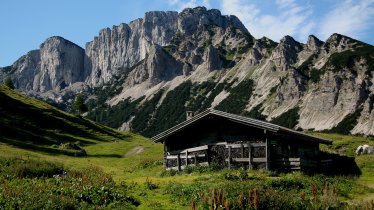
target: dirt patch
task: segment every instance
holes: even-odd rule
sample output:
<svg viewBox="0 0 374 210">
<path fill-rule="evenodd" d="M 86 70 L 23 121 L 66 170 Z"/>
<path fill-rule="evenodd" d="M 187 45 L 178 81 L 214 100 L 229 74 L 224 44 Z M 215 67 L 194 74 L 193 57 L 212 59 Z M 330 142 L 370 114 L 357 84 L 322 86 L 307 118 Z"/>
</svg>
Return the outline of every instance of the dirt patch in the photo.
<svg viewBox="0 0 374 210">
<path fill-rule="evenodd" d="M 140 154 L 144 152 L 144 147 L 138 146 L 133 148 L 125 154 L 126 157 Z"/>
</svg>

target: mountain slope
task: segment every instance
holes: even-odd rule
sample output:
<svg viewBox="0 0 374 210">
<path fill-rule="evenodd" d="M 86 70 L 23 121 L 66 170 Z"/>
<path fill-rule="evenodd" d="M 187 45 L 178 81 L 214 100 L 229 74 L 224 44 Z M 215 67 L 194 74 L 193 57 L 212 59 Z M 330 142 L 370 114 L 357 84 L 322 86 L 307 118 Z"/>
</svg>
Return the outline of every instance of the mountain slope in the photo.
<svg viewBox="0 0 374 210">
<path fill-rule="evenodd" d="M 372 110 L 374 103 L 373 71 L 374 47 L 340 34 L 333 34 L 324 42 L 310 34 L 306 44 L 298 42 L 289 36 L 285 36 L 277 43 L 267 38 L 255 39 L 236 16 L 224 16 L 217 10 L 208 10 L 202 6 L 180 12 L 147 12 L 144 17 L 125 24 L 101 30 L 98 36 L 86 45 L 85 50 L 60 37 L 52 37 L 42 44 L 40 50 L 32 51 L 15 62 L 12 66 L 4 68 L 0 71 L 0 78 L 10 75 L 14 81 L 16 87 L 30 95 L 39 97 L 57 104 L 68 111 L 72 100 L 77 91 L 84 94 L 90 107 L 89 118 L 115 128 L 135 131 L 145 135 L 151 136 L 184 120 L 185 110 L 202 111 L 207 108 L 214 108 L 230 112 L 273 121 L 297 129 L 322 131 L 327 130 L 342 131 L 357 134 L 374 135 L 374 114 Z"/>
</svg>

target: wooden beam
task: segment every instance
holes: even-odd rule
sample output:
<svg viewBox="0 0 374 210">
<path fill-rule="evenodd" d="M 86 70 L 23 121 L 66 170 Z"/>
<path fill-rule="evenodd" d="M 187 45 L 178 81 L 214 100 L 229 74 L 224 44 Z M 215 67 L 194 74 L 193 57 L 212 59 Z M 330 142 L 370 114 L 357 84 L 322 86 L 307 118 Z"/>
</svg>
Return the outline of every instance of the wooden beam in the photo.
<svg viewBox="0 0 374 210">
<path fill-rule="evenodd" d="M 249 146 L 249 170 L 252 170 L 252 153 L 251 152 L 252 148 L 253 147 Z"/>
<path fill-rule="evenodd" d="M 255 147 L 262 147 L 266 146 L 266 143 L 262 143 L 264 142 L 260 143 L 246 143 L 242 144 L 244 143 L 238 144 L 228 144 L 225 146 L 226 148 L 231 147 L 232 149 L 236 148 L 240 148 L 242 147 L 246 148 L 250 146 Z"/>
<path fill-rule="evenodd" d="M 241 144 L 241 157 L 244 158 L 244 146 L 245 145 Z"/>
<path fill-rule="evenodd" d="M 231 169 L 231 146 L 229 146 L 228 149 L 228 168 Z"/>
<path fill-rule="evenodd" d="M 268 140 L 266 137 L 265 151 L 266 165 L 266 170 L 269 170 L 269 159 L 268 144 Z M 265 129 L 265 133 L 266 135 L 266 131 Z"/>
<path fill-rule="evenodd" d="M 210 165 L 210 154 L 209 145 L 207 150 L 205 150 L 205 151 L 207 158 L 208 165 Z"/>
<path fill-rule="evenodd" d="M 186 150 L 185 153 L 185 162 L 186 160 L 185 164 L 187 168 L 188 165 L 188 150 Z"/>
<path fill-rule="evenodd" d="M 178 166 L 178 171 L 182 170 L 181 169 L 181 165 L 180 154 L 178 154 L 177 157 L 177 166 L 178 164 L 177 168 Z"/>
</svg>

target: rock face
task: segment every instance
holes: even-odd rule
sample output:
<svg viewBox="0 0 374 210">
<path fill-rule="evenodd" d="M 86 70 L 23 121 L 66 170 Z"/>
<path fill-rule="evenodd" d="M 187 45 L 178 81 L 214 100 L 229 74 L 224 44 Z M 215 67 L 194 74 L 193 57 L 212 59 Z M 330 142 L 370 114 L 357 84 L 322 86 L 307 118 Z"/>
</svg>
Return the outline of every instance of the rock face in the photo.
<svg viewBox="0 0 374 210">
<path fill-rule="evenodd" d="M 240 88 L 248 80 L 252 80 L 252 89 L 246 89 L 245 99 L 246 107 L 236 113 L 247 114 L 256 111 L 270 121 L 292 110 L 297 110 L 298 120 L 295 128 L 319 130 L 327 130 L 337 127 L 351 116 L 355 116 L 356 124 L 349 128 L 352 134 L 374 135 L 374 77 L 374 47 L 340 34 L 334 34 L 324 42 L 311 34 L 306 44 L 300 43 L 289 36 L 285 36 L 277 43 L 267 38 L 255 39 L 236 16 L 223 16 L 219 10 L 208 10 L 202 6 L 180 12 L 147 12 L 142 18 L 110 28 L 102 29 L 94 39 L 86 44 L 85 50 L 71 42 L 59 37 L 52 37 L 46 40 L 38 50 L 34 50 L 19 59 L 11 66 L 0 69 L 0 81 L 10 74 L 16 87 L 30 94 L 60 103 L 65 103 L 71 100 L 76 92 L 82 92 L 90 99 L 104 100 L 96 103 L 97 110 L 110 109 L 102 104 L 109 104 L 115 108 L 119 102 L 129 98 L 134 104 L 122 108 L 133 114 L 117 124 L 129 129 L 142 118 L 143 126 L 153 126 L 154 116 L 165 110 L 171 110 L 168 114 L 177 116 L 182 109 L 173 109 L 171 101 L 180 99 L 168 98 L 174 89 L 182 92 L 175 95 L 183 98 L 182 106 L 186 109 L 192 107 L 197 110 L 218 107 L 228 96 L 232 101 L 234 95 L 242 96 L 233 90 Z M 140 110 L 143 105 L 149 113 L 133 111 L 135 106 Z M 91 88 L 102 89 L 106 91 L 103 96 Z M 182 119 L 176 117 L 175 124 Z M 241 104 L 244 98 L 238 98 Z M 145 115 L 148 121 L 144 122 Z"/>
<path fill-rule="evenodd" d="M 29 52 L 16 61 L 11 67 L 12 77 L 14 85 L 19 89 L 25 90 L 26 91 L 33 90 L 34 88 L 34 80 L 35 76 L 40 69 L 40 50 L 34 50 Z"/>
<path fill-rule="evenodd" d="M 88 76 L 84 71 L 84 50 L 75 44 L 60 37 L 52 37 L 48 39 L 40 46 L 40 50 L 34 50 L 29 52 L 14 63 L 11 68 L 11 74 L 16 88 L 26 91 L 42 92 L 41 93 L 51 90 L 58 91 L 77 82 L 83 81 Z"/>
<path fill-rule="evenodd" d="M 170 42 L 170 41 L 177 30 L 177 24 L 178 12 L 149 12 L 145 14 L 144 19 L 138 19 L 128 24 L 120 24 L 119 26 L 115 26 L 111 29 L 107 28 L 100 31 L 99 36 L 94 38 L 92 42 L 87 43 L 86 48 L 87 55 L 85 68 L 87 72 L 92 72 L 87 82 L 91 85 L 96 86 L 110 81 L 114 75 L 127 72 L 129 68 L 133 66 L 146 57 L 152 45 L 164 45 Z"/>
<path fill-rule="evenodd" d="M 34 83 L 33 87 L 34 91 L 43 92 L 50 90 L 60 90 L 76 82 L 84 81 L 87 75 L 84 71 L 84 50 L 71 42 L 64 39 L 60 37 L 51 37 L 42 44 L 40 48 L 40 68 L 36 75 L 34 79 Z"/>
</svg>

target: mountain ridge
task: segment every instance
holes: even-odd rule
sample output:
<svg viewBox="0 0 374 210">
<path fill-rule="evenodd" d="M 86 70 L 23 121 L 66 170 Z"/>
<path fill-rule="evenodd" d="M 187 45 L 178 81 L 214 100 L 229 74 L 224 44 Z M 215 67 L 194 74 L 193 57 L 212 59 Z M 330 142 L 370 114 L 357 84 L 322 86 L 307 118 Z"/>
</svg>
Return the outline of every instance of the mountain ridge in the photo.
<svg viewBox="0 0 374 210">
<path fill-rule="evenodd" d="M 223 111 L 234 112 L 238 114 L 258 116 L 270 121 L 280 118 L 286 113 L 296 113 L 296 122 L 291 123 L 295 128 L 320 131 L 333 129 L 354 113 L 359 112 L 352 121 L 356 124 L 348 126 L 351 133 L 356 134 L 374 135 L 374 115 L 372 111 L 374 94 L 373 63 L 374 47 L 340 34 L 333 34 L 325 42 L 312 35 L 308 37 L 307 43 L 303 44 L 288 36 L 283 37 L 278 43 L 267 38 L 255 39 L 236 16 L 222 16 L 219 10 L 208 10 L 203 7 L 185 9 L 181 12 L 147 12 L 143 18 L 101 30 L 98 36 L 86 44 L 86 50 L 54 37 L 42 44 L 40 52 L 45 52 L 38 57 L 37 51 L 31 52 L 0 72 L 0 79 L 7 75 L 11 75 L 16 87 L 32 95 L 53 101 L 68 110 L 75 93 L 81 92 L 85 95 L 91 108 L 87 116 L 102 123 L 106 118 L 119 118 L 115 115 L 125 114 L 115 123 L 109 123 L 112 127 L 133 130 L 149 136 L 161 131 L 157 118 L 166 120 L 172 119 L 168 126 L 173 125 L 183 120 L 184 112 L 188 109 L 201 112 L 203 108 L 221 107 Z M 173 100 L 178 102 L 182 105 L 172 105 Z M 161 110 L 175 110 L 168 113 Z M 118 111 L 120 107 L 127 111 Z M 160 113 L 169 116 L 164 118 Z"/>
</svg>

